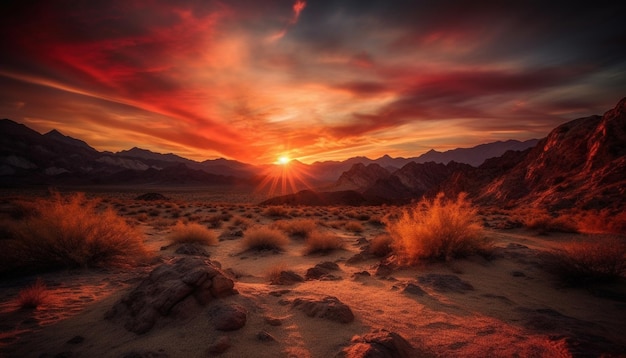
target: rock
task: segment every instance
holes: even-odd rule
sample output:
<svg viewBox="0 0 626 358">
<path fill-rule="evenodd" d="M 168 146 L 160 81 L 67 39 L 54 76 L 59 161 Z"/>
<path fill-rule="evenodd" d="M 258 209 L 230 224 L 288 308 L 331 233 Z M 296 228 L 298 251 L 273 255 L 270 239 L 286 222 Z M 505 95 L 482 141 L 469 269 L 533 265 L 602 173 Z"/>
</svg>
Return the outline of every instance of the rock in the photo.
<svg viewBox="0 0 626 358">
<path fill-rule="evenodd" d="M 228 296 L 237 293 L 233 289 L 234 283 L 211 261 L 197 257 L 182 257 L 157 267 L 134 289 L 125 296 L 108 311 L 105 318 L 122 322 L 127 330 L 140 334 L 145 333 L 152 329 L 159 319 L 164 317 L 184 319 L 193 316 L 200 306 L 204 305 L 216 298 Z"/>
<path fill-rule="evenodd" d="M 303 277 L 294 272 L 290 270 L 286 271 L 281 271 L 279 276 L 276 278 L 272 279 L 271 284 L 274 285 L 293 285 L 293 284 L 305 281 Z"/>
<path fill-rule="evenodd" d="M 378 329 L 362 336 L 357 336 L 352 339 L 352 344 L 348 347 L 344 348 L 340 353 L 335 356 L 338 358 L 411 358 L 417 356 L 414 348 L 399 334 L 382 329 Z"/>
<path fill-rule="evenodd" d="M 305 275 L 306 280 L 322 279 L 338 279 L 330 272 L 339 270 L 339 266 L 335 263 L 326 261 L 328 262 L 319 263 L 314 267 L 308 269 Z"/>
<path fill-rule="evenodd" d="M 423 296 L 427 294 L 421 287 L 414 283 L 411 282 L 406 285 L 402 291 L 404 293 L 410 294 L 412 295 Z"/>
<path fill-rule="evenodd" d="M 235 304 L 224 304 L 212 308 L 209 312 L 209 316 L 213 322 L 216 329 L 222 331 L 232 331 L 237 330 L 245 326 L 247 319 L 247 310 L 242 306 Z"/>
<path fill-rule="evenodd" d="M 282 324 L 282 320 L 278 318 L 272 317 L 265 317 L 265 321 L 268 325 L 273 326 L 281 326 Z"/>
<path fill-rule="evenodd" d="M 152 201 L 165 200 L 169 200 L 168 198 L 163 195 L 159 193 L 146 193 L 136 197 L 135 200 Z"/>
<path fill-rule="evenodd" d="M 312 317 L 324 318 L 329 320 L 346 324 L 354 321 L 354 314 L 348 306 L 335 297 L 328 296 L 320 300 L 300 298 L 294 300 L 292 306 L 304 312 L 307 316 Z"/>
<path fill-rule="evenodd" d="M 257 340 L 264 342 L 272 342 L 277 340 L 272 336 L 272 335 L 265 331 L 259 331 L 256 336 Z"/>
<path fill-rule="evenodd" d="M 474 290 L 474 287 L 469 283 L 460 279 L 460 278 L 454 275 L 446 274 L 427 274 L 426 276 L 422 276 L 418 277 L 419 284 L 425 285 L 430 287 L 436 291 L 441 292 L 448 292 L 465 293 L 463 292 Z"/>
<path fill-rule="evenodd" d="M 177 254 L 193 256 L 200 256 L 209 257 L 209 253 L 203 248 L 191 243 L 183 243 L 185 244 L 181 244 L 176 250 L 175 253 Z"/>
<path fill-rule="evenodd" d="M 210 345 L 208 349 L 208 353 L 211 355 L 218 355 L 224 352 L 230 348 L 231 344 L 230 340 L 228 336 L 223 335 L 223 336 L 218 337 L 218 338 L 214 343 Z"/>
</svg>

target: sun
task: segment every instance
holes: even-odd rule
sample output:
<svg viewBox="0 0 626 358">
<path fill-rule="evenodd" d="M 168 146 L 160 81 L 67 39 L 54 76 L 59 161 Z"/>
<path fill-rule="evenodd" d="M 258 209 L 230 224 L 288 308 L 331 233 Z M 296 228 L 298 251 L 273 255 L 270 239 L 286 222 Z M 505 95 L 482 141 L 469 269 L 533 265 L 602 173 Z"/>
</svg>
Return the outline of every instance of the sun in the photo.
<svg viewBox="0 0 626 358">
<path fill-rule="evenodd" d="M 277 163 L 281 165 L 285 165 L 289 163 L 291 159 L 287 156 L 280 156 L 277 161 Z"/>
</svg>

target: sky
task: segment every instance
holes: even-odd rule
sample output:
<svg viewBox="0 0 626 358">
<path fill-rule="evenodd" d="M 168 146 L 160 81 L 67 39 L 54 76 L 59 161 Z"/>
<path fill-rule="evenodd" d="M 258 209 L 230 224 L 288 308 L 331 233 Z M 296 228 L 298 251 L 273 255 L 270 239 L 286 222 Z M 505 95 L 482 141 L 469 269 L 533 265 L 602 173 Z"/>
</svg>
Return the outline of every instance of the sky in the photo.
<svg viewBox="0 0 626 358">
<path fill-rule="evenodd" d="M 576 118 L 604 113 L 626 95 L 626 31 L 618 1 L 602 2 L 519 1 L 317 0 L 165 0 L 51 1 L 9 0 L 0 4 L 0 117 L 20 122 L 42 133 L 54 129 L 83 140 L 98 150 L 118 151 L 138 147 L 200 160 L 222 157 L 255 164 L 270 163 L 283 155 L 308 163 L 362 156 L 374 159 L 386 154 L 396 157 L 413 157 L 432 149 L 445 150 L 501 140 L 541 138 L 558 125 Z"/>
</svg>

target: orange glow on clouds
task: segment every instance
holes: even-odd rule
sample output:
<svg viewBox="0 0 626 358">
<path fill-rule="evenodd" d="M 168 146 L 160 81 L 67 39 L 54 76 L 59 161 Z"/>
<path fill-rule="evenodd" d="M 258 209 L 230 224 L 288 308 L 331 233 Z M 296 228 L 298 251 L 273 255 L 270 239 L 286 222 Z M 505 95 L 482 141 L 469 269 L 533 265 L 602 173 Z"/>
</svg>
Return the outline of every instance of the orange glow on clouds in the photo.
<svg viewBox="0 0 626 358">
<path fill-rule="evenodd" d="M 613 55 L 622 45 L 612 45 L 624 32 L 619 20 L 602 20 L 594 24 L 580 8 L 538 9 L 531 4 L 502 7 L 457 4 L 447 7 L 416 2 L 306 2 L 302 0 L 170 2 L 116 1 L 106 2 L 11 4 L 0 12 L 0 52 L 0 117 L 18 121 L 42 132 L 54 129 L 89 142 L 95 149 L 117 151 L 137 146 L 164 153 L 172 152 L 198 161 L 221 157 L 257 164 L 272 163 L 287 150 L 291 157 L 306 162 L 344 159 L 355 156 L 416 156 L 432 148 L 441 150 L 498 140 L 538 138 L 565 121 L 582 116 L 601 113 L 626 93 L 626 61 Z M 532 27 L 525 21 L 527 14 L 541 14 Z M 585 21 L 556 21 L 566 17 Z M 569 24 L 588 23 L 585 29 Z M 596 10 L 612 14 L 615 9 Z"/>
</svg>

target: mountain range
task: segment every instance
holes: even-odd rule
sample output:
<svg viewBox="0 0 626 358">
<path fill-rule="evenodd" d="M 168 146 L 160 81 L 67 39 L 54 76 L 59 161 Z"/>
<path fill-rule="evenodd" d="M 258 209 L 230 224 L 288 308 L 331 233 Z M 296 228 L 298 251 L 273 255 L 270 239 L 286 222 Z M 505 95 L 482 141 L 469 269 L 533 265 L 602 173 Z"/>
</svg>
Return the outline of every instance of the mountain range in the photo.
<svg viewBox="0 0 626 358">
<path fill-rule="evenodd" d="M 352 196 L 349 201 L 369 204 L 390 203 L 405 204 L 425 196 L 433 196 L 441 192 L 452 198 L 464 191 L 476 202 L 505 208 L 519 206 L 544 208 L 555 210 L 578 208 L 583 210 L 602 209 L 617 213 L 626 209 L 626 97 L 602 116 L 596 115 L 577 119 L 560 125 L 534 146 L 521 150 L 510 150 L 499 156 L 487 159 L 479 167 L 455 161 L 445 163 L 412 161 L 396 170 L 390 170 L 376 163 L 357 163 L 343 173 L 333 185 L 324 189 L 329 192 L 357 192 L 361 197 Z M 268 199 L 267 204 L 290 203 L 310 204 L 305 200 L 312 198 L 310 193 L 305 196 L 297 194 Z M 330 195 L 321 192 L 312 202 L 317 202 Z"/>
<path fill-rule="evenodd" d="M 0 183 L 6 186 L 27 185 L 104 184 L 223 185 L 262 182 L 273 165 L 255 165 L 222 158 L 198 162 L 171 153 L 163 154 L 136 147 L 114 153 L 105 151 L 100 152 L 81 140 L 67 136 L 55 129 L 42 135 L 24 125 L 4 118 L 0 123 Z M 377 164 L 384 172 L 392 172 L 412 162 L 435 161 L 445 163 L 456 161 L 475 165 L 491 157 L 500 155 L 510 149 L 524 149 L 535 145 L 538 140 L 520 141 L 510 140 L 505 142 L 488 143 L 471 148 L 460 148 L 445 152 L 430 151 L 420 156 L 412 158 L 392 158 L 386 155 L 374 160 L 364 157 L 356 157 L 341 161 L 320 161 L 309 165 L 295 160 L 289 164 L 290 168 L 306 177 L 300 188 L 332 184 L 355 164 L 370 165 Z"/>
<path fill-rule="evenodd" d="M 374 160 L 364 157 L 356 157 L 341 161 L 328 161 L 306 164 L 294 160 L 289 165 L 289 170 L 300 175 L 308 185 L 292 189 L 304 191 L 269 199 L 265 204 L 281 203 L 319 205 L 326 203 L 356 205 L 388 203 L 403 204 L 442 192 L 452 197 L 464 191 L 477 202 L 505 207 L 524 206 L 557 209 L 570 208 L 622 210 L 626 207 L 626 97 L 602 116 L 597 115 L 573 120 L 557 127 L 541 140 L 493 142 L 470 148 L 460 148 L 444 152 L 430 151 L 414 158 L 393 158 L 386 155 Z M 255 165 L 224 159 L 193 161 L 174 154 L 160 154 L 136 147 L 115 153 L 98 151 L 83 141 L 64 135 L 56 130 L 41 134 L 23 125 L 4 118 L 0 123 L 0 182 L 1 186 L 39 185 L 127 185 L 150 184 L 162 186 L 173 185 L 245 185 L 256 187 L 271 180 L 272 165 Z"/>
</svg>

